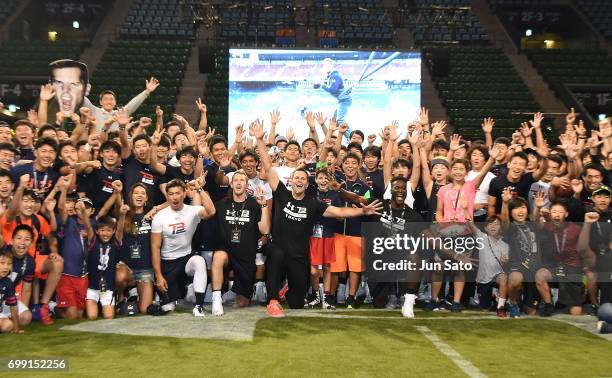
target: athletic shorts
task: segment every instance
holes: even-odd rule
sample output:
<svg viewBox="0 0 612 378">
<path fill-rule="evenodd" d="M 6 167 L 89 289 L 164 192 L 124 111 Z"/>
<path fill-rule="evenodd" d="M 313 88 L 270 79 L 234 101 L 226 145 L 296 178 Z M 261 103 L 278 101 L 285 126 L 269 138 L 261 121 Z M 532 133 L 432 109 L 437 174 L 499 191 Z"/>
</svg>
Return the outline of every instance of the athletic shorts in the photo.
<svg viewBox="0 0 612 378">
<path fill-rule="evenodd" d="M 365 269 L 364 258 L 362 248 L 362 241 L 361 237 L 355 236 L 350 236 L 335 234 L 334 238 L 335 250 L 335 261 L 330 266 L 330 271 L 336 273 L 348 271 L 362 273 Z"/>
<path fill-rule="evenodd" d="M 560 278 L 553 276 L 554 281 L 556 279 L 559 283 L 559 301 L 569 307 L 580 306 L 584 303 L 585 295 L 585 287 L 582 281 L 583 273 L 580 268 L 576 268 L 566 267 L 566 278 Z"/>
<path fill-rule="evenodd" d="M 35 257 L 35 278 L 46 280 L 48 276 L 48 273 L 42 273 L 42 267 L 49 257 L 49 255 L 42 255 L 38 253 L 37 253 Z"/>
<path fill-rule="evenodd" d="M 186 287 L 191 283 L 193 278 L 188 275 L 185 271 L 185 268 L 190 258 L 195 255 L 191 254 L 172 260 L 161 260 L 161 266 L 162 274 L 168 285 L 168 290 L 166 294 L 160 293 L 161 303 L 165 304 L 176 301 L 184 297 L 186 293 Z"/>
<path fill-rule="evenodd" d="M 228 253 L 229 261 L 227 268 L 232 270 L 234 273 L 234 279 L 231 291 L 247 298 L 251 298 L 253 293 L 253 289 L 256 279 L 256 273 L 257 267 L 254 260 L 250 261 L 245 261 L 237 258 Z"/>
<path fill-rule="evenodd" d="M 85 300 L 87 295 L 88 285 L 88 276 L 79 277 L 71 276 L 63 274 L 61 277 L 56 289 L 57 308 L 77 307 L 78 310 L 85 310 Z"/>
<path fill-rule="evenodd" d="M 104 306 L 114 305 L 115 303 L 114 295 L 113 291 L 109 290 L 102 292 L 99 290 L 88 288 L 87 293 L 86 299 L 91 300 Z"/>
<path fill-rule="evenodd" d="M 132 274 L 133 280 L 136 282 L 154 282 L 154 273 L 152 269 L 133 269 L 123 261 L 117 262 L 117 269 L 120 265 L 126 267 Z"/>
<path fill-rule="evenodd" d="M 325 265 L 333 263 L 336 259 L 335 250 L 335 237 L 324 237 L 320 238 L 316 237 L 310 237 L 310 265 Z"/>
<path fill-rule="evenodd" d="M 11 317 L 11 306 L 4 305 L 3 307 L 2 305 L 2 310 L 0 313 L 0 319 L 10 319 Z M 20 301 L 18 301 L 17 307 L 18 311 L 18 315 L 20 315 L 26 311 L 29 311 L 29 309 L 25 304 Z"/>
</svg>

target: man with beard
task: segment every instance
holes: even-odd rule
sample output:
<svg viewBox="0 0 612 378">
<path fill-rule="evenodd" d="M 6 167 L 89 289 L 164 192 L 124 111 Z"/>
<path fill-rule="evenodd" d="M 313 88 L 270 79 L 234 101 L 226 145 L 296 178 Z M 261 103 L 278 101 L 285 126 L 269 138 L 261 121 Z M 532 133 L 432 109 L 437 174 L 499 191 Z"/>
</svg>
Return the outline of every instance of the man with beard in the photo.
<svg viewBox="0 0 612 378">
<path fill-rule="evenodd" d="M 235 273 L 231 290 L 236 294 L 236 302 L 239 307 L 245 307 L 249 305 L 255 283 L 257 266 L 255 256 L 258 250 L 258 240 L 260 234 L 268 234 L 270 230 L 270 212 L 261 188 L 257 188 L 255 198 L 247 195 L 248 177 L 242 169 L 233 173 L 231 182 L 232 192 L 231 196 L 216 203 L 217 218 L 223 246 L 214 252 L 212 264 L 212 314 L 220 317 L 224 313 L 222 304 L 221 289 L 224 279 L 224 272 L 227 268 Z"/>
<path fill-rule="evenodd" d="M 304 169 L 296 169 L 291 178 L 292 182 L 291 191 L 281 184 L 279 177 L 273 169 L 269 156 L 265 152 L 267 148 L 263 139 L 264 134 L 262 122 L 258 120 L 251 126 L 251 135 L 256 137 L 258 149 L 263 152 L 260 157 L 270 185 L 274 193 L 275 199 L 273 238 L 274 242 L 268 249 L 268 262 L 267 280 L 269 303 L 267 307 L 268 314 L 273 317 L 284 317 L 284 312 L 278 300 L 281 281 L 285 272 L 287 277 L 289 290 L 286 295 L 289 306 L 293 309 L 303 308 L 310 270 L 309 258 L 309 239 L 315 222 L 319 216 L 338 218 L 349 218 L 377 214 L 382 208 L 377 200 L 360 208 L 342 208 L 330 206 L 311 197 L 305 196 L 309 175 Z M 357 161 L 351 166 L 350 175 L 356 178 L 359 162 Z M 362 258 L 360 249 L 358 258 Z"/>
<path fill-rule="evenodd" d="M 18 182 L 20 177 L 25 174 L 30 175 L 31 180 L 27 187 L 32 189 L 40 196 L 46 197 L 47 193 L 51 190 L 61 175 L 53 169 L 57 154 L 57 142 L 48 138 L 40 138 L 35 145 L 35 158 L 34 162 L 15 166 L 11 171 L 14 182 Z"/>
</svg>

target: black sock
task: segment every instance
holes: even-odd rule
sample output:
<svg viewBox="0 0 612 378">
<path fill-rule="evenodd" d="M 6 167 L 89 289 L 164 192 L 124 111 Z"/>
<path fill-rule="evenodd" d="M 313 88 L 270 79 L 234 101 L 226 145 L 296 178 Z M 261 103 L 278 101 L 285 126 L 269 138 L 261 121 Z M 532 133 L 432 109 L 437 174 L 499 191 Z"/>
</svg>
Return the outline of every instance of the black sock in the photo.
<svg viewBox="0 0 612 378">
<path fill-rule="evenodd" d="M 195 292 L 196 301 L 196 305 L 202 306 L 204 305 L 204 301 L 205 293 L 201 293 Z"/>
<path fill-rule="evenodd" d="M 355 296 L 353 295 L 348 295 L 347 301 L 350 302 L 354 302 L 355 300 Z"/>
</svg>

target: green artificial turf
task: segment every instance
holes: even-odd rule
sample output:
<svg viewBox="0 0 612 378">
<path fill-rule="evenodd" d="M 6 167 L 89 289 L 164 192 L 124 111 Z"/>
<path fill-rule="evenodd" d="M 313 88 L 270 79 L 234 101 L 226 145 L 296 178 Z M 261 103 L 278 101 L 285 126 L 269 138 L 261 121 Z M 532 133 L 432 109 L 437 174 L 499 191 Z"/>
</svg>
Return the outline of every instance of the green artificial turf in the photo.
<svg viewBox="0 0 612 378">
<path fill-rule="evenodd" d="M 398 312 L 380 311 L 381 318 L 350 319 L 309 317 L 265 318 L 257 322 L 253 342 L 130 336 L 67 331 L 59 330 L 61 326 L 74 323 L 61 320 L 49 328 L 34 324 L 28 327 L 25 334 L 0 336 L 3 343 L 1 356 L 28 357 L 69 356 L 70 376 L 129 376 L 133 377 L 198 376 L 439 376 L 447 377 L 466 376 L 453 362 L 441 353 L 414 326 L 424 325 L 489 377 L 531 376 L 548 377 L 612 376 L 612 343 L 565 323 L 536 319 L 504 320 L 438 319 L 428 316 L 412 320 L 387 318 Z M 370 316 L 372 311 L 348 312 L 352 315 Z M 27 372 L 18 375 L 41 376 L 40 372 Z M 0 373 L 8 377 L 18 376 L 12 373 Z M 151 317 L 151 326 L 155 327 L 155 320 Z"/>
</svg>

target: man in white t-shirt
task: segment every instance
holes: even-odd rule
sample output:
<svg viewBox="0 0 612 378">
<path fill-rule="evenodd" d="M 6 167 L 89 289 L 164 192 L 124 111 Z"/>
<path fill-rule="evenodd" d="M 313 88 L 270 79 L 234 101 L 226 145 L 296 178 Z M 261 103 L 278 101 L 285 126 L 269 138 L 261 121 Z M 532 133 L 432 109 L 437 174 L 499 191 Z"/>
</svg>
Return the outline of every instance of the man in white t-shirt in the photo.
<svg viewBox="0 0 612 378">
<path fill-rule="evenodd" d="M 301 152 L 299 143 L 295 141 L 289 141 L 284 148 L 284 165 L 277 167 L 273 167 L 281 182 L 289 189 L 291 189 L 291 185 L 290 181 L 293 173 L 297 167 Z"/>
<path fill-rule="evenodd" d="M 203 305 L 207 279 L 206 263 L 203 257 L 192 253 L 192 239 L 200 220 L 209 218 L 215 215 L 215 208 L 207 192 L 202 190 L 203 179 L 201 178 L 186 185 L 183 181 L 176 179 L 171 180 L 166 186 L 166 195 L 169 206 L 158 212 L 154 217 L 152 222 L 151 241 L 152 264 L 156 280 L 156 286 L 161 298 L 161 304 L 164 311 L 174 311 L 175 302 L 184 296 L 186 286 L 192 277 L 196 300 L 196 305 L 193 310 L 193 315 L 199 317 L 204 316 Z M 187 195 L 191 196 L 193 205 L 184 205 L 184 200 Z"/>
</svg>

